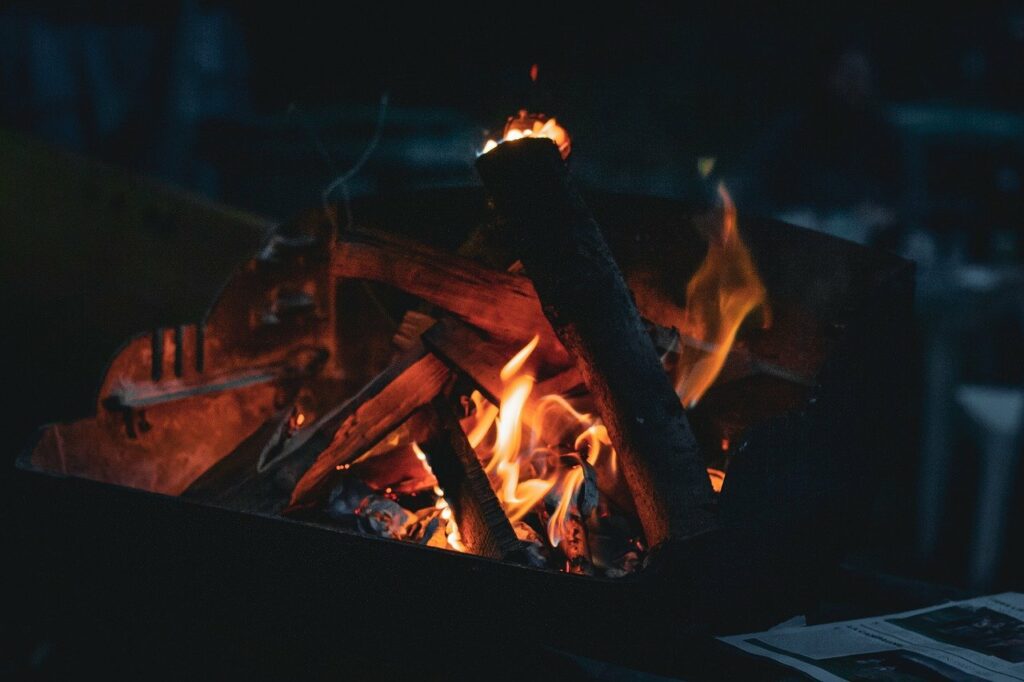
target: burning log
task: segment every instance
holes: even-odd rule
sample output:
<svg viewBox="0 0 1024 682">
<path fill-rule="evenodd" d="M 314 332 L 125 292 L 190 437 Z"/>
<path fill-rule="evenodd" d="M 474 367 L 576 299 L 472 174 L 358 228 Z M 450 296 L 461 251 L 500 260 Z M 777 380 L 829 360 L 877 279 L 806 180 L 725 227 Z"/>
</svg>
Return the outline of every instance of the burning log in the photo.
<svg viewBox="0 0 1024 682">
<path fill-rule="evenodd" d="M 443 490 L 456 522 L 462 542 L 473 553 L 497 559 L 507 559 L 522 552 L 522 545 L 500 505 L 473 449 L 468 441 L 446 396 L 440 395 L 432 401 L 433 413 L 433 437 L 425 443 L 423 448 L 433 472 Z"/>
<path fill-rule="evenodd" d="M 486 340 L 478 331 L 453 319 L 441 319 L 422 335 L 423 344 L 449 364 L 470 378 L 477 386 L 488 400 L 495 404 L 499 404 L 502 391 L 502 382 L 499 374 L 502 367 L 515 350 L 511 350 L 509 345 Z"/>
<path fill-rule="evenodd" d="M 333 429 L 330 445 L 326 446 L 295 486 L 288 511 L 293 512 L 309 506 L 326 495 L 332 474 L 338 467 L 350 462 L 364 453 L 400 424 L 415 410 L 433 400 L 450 376 L 449 366 L 457 368 L 471 378 L 485 392 L 500 395 L 498 371 L 507 357 L 508 345 L 482 338 L 478 332 L 455 320 L 447 319 L 437 324 L 424 335 L 430 351 L 418 343 L 401 358 L 376 377 L 342 408 L 344 415 L 323 423 L 318 430 L 324 432 Z M 550 379 L 553 388 L 577 384 L 573 377 L 562 375 L 576 370 L 570 369 Z M 556 338 L 552 343 L 561 348 Z"/>
<path fill-rule="evenodd" d="M 499 341 L 521 344 L 539 332 L 541 337 L 536 353 L 552 367 L 572 367 L 568 355 L 546 321 L 532 282 L 522 275 L 488 268 L 468 258 L 390 236 L 367 232 L 349 232 L 336 247 L 332 269 L 334 276 L 369 280 L 396 287 L 448 311 L 460 321 L 473 326 Z M 803 385 L 812 385 L 812 381 L 791 370 L 761 360 L 742 350 L 730 349 L 724 373 L 735 378 L 755 373 L 765 373 Z M 681 334 L 676 330 L 648 321 L 647 328 L 660 355 L 679 353 L 682 347 L 705 353 L 713 352 L 715 346 Z M 395 346 L 404 352 L 414 346 L 422 334 L 437 320 L 427 312 L 413 310 L 406 313 L 394 338 Z M 578 372 L 562 375 L 561 392 L 583 384 Z"/>
<path fill-rule="evenodd" d="M 572 183 L 556 146 L 547 140 L 525 139 L 502 144 L 478 159 L 477 168 L 498 209 L 511 220 L 521 259 L 556 333 L 573 356 L 617 450 L 647 538 L 651 546 L 709 531 L 717 525 L 710 509 L 712 492 L 700 454 L 679 400 L 661 364 L 620 271 L 598 227 Z"/>
<path fill-rule="evenodd" d="M 500 377 L 500 370 L 509 357 L 513 355 L 516 349 L 506 344 L 486 339 L 477 331 L 454 319 L 443 318 L 423 334 L 423 343 L 451 366 L 470 378 L 488 400 L 496 405 L 500 403 L 503 382 Z M 535 388 L 536 395 L 563 394 L 583 385 L 582 378 L 576 368 L 571 366 L 539 383 Z"/>
<path fill-rule="evenodd" d="M 362 279 L 388 284 L 416 296 L 449 312 L 465 322 L 486 332 L 494 338 L 511 342 L 520 342 L 540 332 L 542 338 L 537 353 L 552 365 L 571 365 L 565 350 L 546 323 L 532 284 L 526 277 L 485 267 L 469 259 L 447 253 L 419 244 L 373 233 L 360 232 L 346 234 L 335 248 L 332 270 L 335 277 Z M 399 332 L 400 343 L 406 334 Z M 414 335 L 416 324 L 408 332 Z"/>
<path fill-rule="evenodd" d="M 439 393 L 450 376 L 449 368 L 434 355 L 419 347 L 408 353 L 377 376 L 346 404 L 353 408 L 333 433 L 331 444 L 323 450 L 295 486 L 287 512 L 294 512 L 309 506 L 323 497 L 328 492 L 334 472 L 368 450 L 407 419 L 416 409 L 428 403 Z M 321 430 L 332 427 L 336 422 L 325 424 Z"/>
</svg>

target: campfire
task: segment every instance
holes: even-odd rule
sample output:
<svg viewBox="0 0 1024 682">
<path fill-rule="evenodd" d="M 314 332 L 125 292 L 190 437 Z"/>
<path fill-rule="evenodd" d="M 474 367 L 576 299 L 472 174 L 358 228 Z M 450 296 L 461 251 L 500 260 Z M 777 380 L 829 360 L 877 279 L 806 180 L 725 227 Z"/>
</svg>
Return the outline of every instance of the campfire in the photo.
<svg viewBox="0 0 1024 682">
<path fill-rule="evenodd" d="M 721 371 L 743 320 L 765 303 L 766 292 L 737 228 L 735 206 L 722 186 L 722 224 L 712 231 L 705 260 L 685 286 L 685 306 L 639 281 L 634 284 L 642 318 L 602 237 L 572 186 L 563 163 L 572 149 L 569 133 L 553 118 L 523 111 L 508 119 L 501 141 L 487 140 L 480 157 L 481 173 L 518 239 L 532 231 L 553 229 L 552 220 L 569 223 L 556 244 L 538 238 L 501 272 L 471 260 L 365 231 L 334 236 L 328 277 L 385 282 L 422 299 L 419 307 L 406 312 L 394 340 L 396 358 L 352 397 L 327 410 L 310 404 L 311 380 L 323 373 L 327 350 L 294 348 L 282 367 L 260 373 L 251 370 L 213 383 L 190 380 L 183 366 L 185 335 L 195 337 L 196 363 L 203 363 L 207 351 L 199 329 L 177 329 L 171 341 L 175 378 L 156 387 L 140 387 L 130 375 L 135 366 L 112 367 L 104 409 L 123 416 L 128 439 L 149 428 L 145 415 L 151 407 L 243 387 L 280 383 L 270 426 L 251 435 L 260 451 L 253 469 L 238 471 L 238 461 L 251 458 L 247 447 L 199 472 L 200 464 L 147 472 L 149 480 L 131 484 L 199 497 L 281 469 L 297 474 L 282 515 L 326 521 L 367 534 L 580 574 L 620 578 L 639 569 L 650 546 L 677 533 L 701 532 L 710 492 L 721 492 L 726 468 L 711 468 L 698 480 L 689 469 L 704 467 L 679 402 L 693 408 Z M 281 286 L 261 317 L 273 326 L 293 308 L 314 307 L 315 285 L 307 281 L 297 289 Z M 161 381 L 166 339 L 161 332 L 149 346 L 152 379 Z M 281 236 L 271 241 L 260 257 L 271 263 L 296 244 Z M 123 480 L 121 472 L 89 470 L 89 475 Z M 664 404 L 671 375 L 673 381 L 672 406 Z"/>
<path fill-rule="evenodd" d="M 423 195 L 355 211 L 357 226 L 340 227 L 338 206 L 310 212 L 280 227 L 230 281 L 203 322 L 153 330 L 131 339 L 112 361 L 100 388 L 95 417 L 45 428 L 24 466 L 148 491 L 380 542 L 437 549 L 449 557 L 496 559 L 504 567 L 611 579 L 650 575 L 652 600 L 675 589 L 679 547 L 695 547 L 763 519 L 777 530 L 799 526 L 771 495 L 782 489 L 795 502 L 829 486 L 794 486 L 792 480 L 834 481 L 830 458 L 817 456 L 820 440 L 861 428 L 847 405 L 872 368 L 827 370 L 830 356 L 845 359 L 846 324 L 887 286 L 893 291 L 881 313 L 901 306 L 902 266 L 772 222 L 748 236 L 725 186 L 707 207 L 615 197 L 598 201 L 603 230 L 570 179 L 570 134 L 554 117 L 522 111 L 509 119 L 500 138 L 485 142 L 476 163 L 486 193 Z M 716 563 L 704 558 L 695 565 L 756 563 L 765 576 L 780 568 L 777 552 L 729 544 Z M 778 468 L 769 462 L 782 450 L 800 464 Z M 459 244 L 445 237 L 461 221 Z M 624 597 L 620 605 L 652 601 Z"/>
<path fill-rule="evenodd" d="M 294 487 L 288 514 L 325 512 L 333 520 L 368 533 L 460 551 L 468 551 L 582 574 L 620 577 L 638 569 L 648 546 L 631 491 L 620 471 L 617 450 L 579 371 L 566 362 L 567 352 L 540 314 L 528 280 L 516 274 L 477 296 L 452 278 L 437 283 L 433 295 L 448 289 L 449 303 L 439 302 L 435 315 L 407 313 L 396 345 L 419 358 L 413 362 L 400 358 L 380 375 L 388 385 L 354 409 L 365 412 L 386 393 L 398 402 L 406 398 L 394 387 L 416 381 L 416 389 L 430 388 L 406 406 L 434 413 L 426 416 L 414 412 L 400 418 L 425 422 L 417 429 L 432 434 L 426 442 L 383 439 L 423 465 L 399 486 L 372 489 L 361 473 L 382 450 L 365 435 L 349 432 L 348 426 L 367 418 L 349 416 L 336 431 L 331 443 Z M 744 318 L 765 300 L 764 289 L 737 231 L 734 207 L 723 187 L 724 222 L 701 266 L 687 287 L 687 308 L 674 308 L 664 300 L 651 310 L 677 316 L 686 332 L 645 321 L 646 334 L 671 342 L 658 353 L 675 377 L 681 399 L 692 407 L 716 378 Z M 501 144 L 528 138 L 552 140 L 564 160 L 570 148 L 568 133 L 551 118 L 522 112 L 508 121 Z M 506 304 L 498 289 L 513 281 L 531 300 Z M 725 471 L 709 469 L 712 490 L 721 491 Z M 502 341 L 484 354 L 479 351 L 488 341 L 476 332 L 483 331 Z M 523 347 L 507 357 L 501 352 L 536 331 Z M 492 153 L 500 144 L 490 140 L 481 154 Z M 433 379 L 425 384 L 408 377 L 422 374 Z M 438 358 L 453 370 L 447 377 Z M 452 390 L 446 380 L 468 388 Z M 524 310 L 520 318 L 512 316 L 517 307 Z M 518 259 L 510 269 L 522 270 Z"/>
</svg>

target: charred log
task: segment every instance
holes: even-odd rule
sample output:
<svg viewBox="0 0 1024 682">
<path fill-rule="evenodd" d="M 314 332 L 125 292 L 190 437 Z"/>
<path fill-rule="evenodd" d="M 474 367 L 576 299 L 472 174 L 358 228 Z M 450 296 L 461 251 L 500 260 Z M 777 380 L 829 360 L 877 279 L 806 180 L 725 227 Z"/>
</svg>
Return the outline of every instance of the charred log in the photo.
<svg viewBox="0 0 1024 682">
<path fill-rule="evenodd" d="M 672 538 L 683 538 L 709 531 L 717 525 L 710 509 L 713 494 L 697 446 L 681 405 L 660 362 L 621 273 L 597 225 L 572 182 L 556 147 L 546 139 L 526 139 L 504 144 L 477 159 L 478 170 L 499 211 L 509 218 L 521 259 L 543 305 L 543 311 L 566 348 L 570 351 L 609 431 L 649 543 L 653 546 Z"/>
</svg>

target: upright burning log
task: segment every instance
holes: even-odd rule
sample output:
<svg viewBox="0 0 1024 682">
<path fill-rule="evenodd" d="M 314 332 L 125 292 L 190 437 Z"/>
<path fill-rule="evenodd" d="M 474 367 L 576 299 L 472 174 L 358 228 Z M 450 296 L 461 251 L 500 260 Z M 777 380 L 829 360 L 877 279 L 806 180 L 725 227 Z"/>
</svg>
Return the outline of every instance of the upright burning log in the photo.
<svg viewBox="0 0 1024 682">
<path fill-rule="evenodd" d="M 680 539 L 713 530 L 712 493 L 705 467 L 680 402 L 660 361 L 621 273 L 594 219 L 574 186 L 556 146 L 547 139 L 526 139 L 501 144 L 478 159 L 477 169 L 496 206 L 510 220 L 519 255 L 542 303 L 543 310 L 559 338 L 573 356 L 616 448 L 648 542 L 654 547 L 669 539 Z"/>
</svg>

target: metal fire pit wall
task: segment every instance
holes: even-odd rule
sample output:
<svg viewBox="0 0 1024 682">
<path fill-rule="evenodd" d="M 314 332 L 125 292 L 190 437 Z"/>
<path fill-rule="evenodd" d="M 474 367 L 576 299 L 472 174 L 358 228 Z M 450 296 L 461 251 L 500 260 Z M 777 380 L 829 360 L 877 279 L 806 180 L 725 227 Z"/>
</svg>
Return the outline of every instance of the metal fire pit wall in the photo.
<svg viewBox="0 0 1024 682">
<path fill-rule="evenodd" d="M 682 669 L 680 642 L 689 635 L 764 628 L 812 605 L 817 584 L 867 515 L 865 488 L 904 454 L 912 267 L 901 259 L 803 229 L 739 214 L 739 225 L 769 292 L 774 321 L 770 329 L 743 328 L 736 351 L 813 380 L 810 388 L 758 371 L 721 378 L 690 415 L 696 434 L 707 448 L 727 438 L 733 442 L 728 477 L 717 504 L 724 531 L 655 553 L 645 571 L 616 581 L 569 575 L 358 534 L 265 513 L 249 513 L 62 474 L 42 467 L 45 458 L 31 448 L 18 460 L 17 523 L 28 549 L 22 560 L 52 617 L 159 656 L 170 650 L 202 669 L 211 656 L 235 672 L 281 667 L 283 660 L 317 669 L 357 647 L 362 657 L 394 656 L 396 651 L 431 652 L 421 663 L 428 678 L 432 659 L 478 662 L 483 652 L 512 657 L 549 646 L 665 672 Z M 598 194 L 587 198 L 627 276 L 643 274 L 681 292 L 703 255 L 701 232 L 718 214 L 671 200 Z M 464 188 L 360 201 L 353 207 L 358 225 L 405 235 L 453 249 L 472 229 L 494 220 L 481 191 Z M 358 349 L 388 343 L 388 329 L 358 326 L 366 317 L 364 295 L 341 282 L 336 299 L 337 329 L 325 331 L 339 345 L 328 364 L 342 375 L 371 373 L 383 359 Z M 413 302 L 377 289 L 399 312 Z"/>
</svg>

